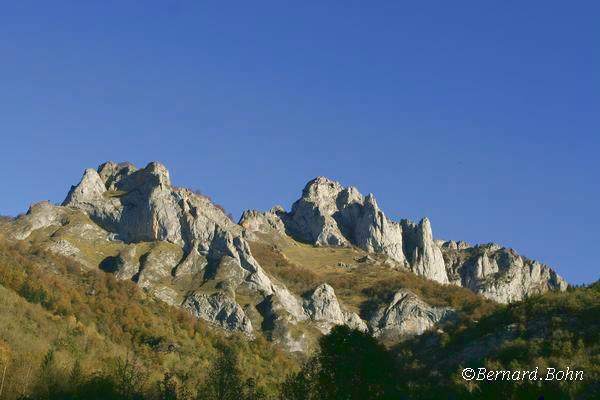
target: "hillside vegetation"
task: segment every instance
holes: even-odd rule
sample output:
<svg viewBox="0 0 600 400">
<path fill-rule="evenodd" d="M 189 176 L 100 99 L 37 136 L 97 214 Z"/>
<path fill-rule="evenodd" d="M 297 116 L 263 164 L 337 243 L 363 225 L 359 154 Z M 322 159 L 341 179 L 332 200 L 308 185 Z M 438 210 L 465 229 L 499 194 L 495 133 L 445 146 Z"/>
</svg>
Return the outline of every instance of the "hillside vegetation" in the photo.
<svg viewBox="0 0 600 400">
<path fill-rule="evenodd" d="M 541 394 L 546 399 L 555 398 L 600 399 L 600 281 L 586 288 L 573 288 L 566 292 L 553 292 L 502 307 L 477 322 L 464 320 L 445 326 L 443 333 L 430 332 L 400 344 L 394 349 L 401 363 L 402 373 L 414 397 L 435 398 L 438 393 L 454 393 L 453 398 L 492 398 L 505 399 L 538 398 Z M 583 370 L 583 381 L 519 382 L 470 382 L 460 379 L 460 371 L 466 367 L 475 368 L 484 367 L 490 370 L 531 370 L 538 367 L 542 376 L 547 368 L 578 370 Z"/>
<path fill-rule="evenodd" d="M 313 356 L 283 387 L 284 398 L 297 400 L 348 399 L 501 399 L 505 400 L 534 399 L 600 399 L 600 282 L 587 288 L 574 289 L 566 293 L 550 293 L 499 309 L 477 322 L 459 322 L 445 325 L 445 332 L 432 332 L 403 342 L 391 351 L 386 349 L 369 335 L 343 327 L 336 327 L 331 334 L 320 339 L 321 351 Z M 542 380 L 498 381 L 467 381 L 461 378 L 462 368 L 481 368 L 496 371 L 502 370 L 517 371 L 539 369 Z M 565 369 L 584 371 L 582 380 L 546 381 L 546 368 Z"/>
<path fill-rule="evenodd" d="M 183 310 L 171 307 L 147 295 L 131 282 L 116 280 L 113 275 L 84 268 L 74 260 L 49 253 L 22 241 L 11 243 L 0 239 L 0 373 L 7 368 L 0 399 L 12 399 L 22 396 L 41 398 L 63 398 L 82 383 L 112 387 L 126 399 L 144 395 L 149 398 L 161 398 L 159 388 L 166 385 L 181 398 L 194 398 L 200 391 L 209 393 L 210 372 L 223 353 L 235 354 L 235 369 L 239 372 L 239 381 L 253 388 L 252 392 L 275 393 L 277 386 L 296 366 L 296 361 L 260 336 L 251 341 L 232 334 L 228 335 L 212 329 Z"/>
<path fill-rule="evenodd" d="M 253 340 L 211 328 L 183 311 L 156 300 L 130 281 L 118 281 L 112 274 L 83 267 L 72 259 L 55 255 L 24 241 L 9 242 L 0 238 L 0 373 L 6 371 L 0 399 L 65 399 L 382 399 L 393 398 L 428 399 L 501 398 L 506 399 L 543 398 L 598 399 L 600 372 L 600 283 L 562 293 L 554 292 L 506 306 L 494 304 L 461 288 L 445 287 L 414 276 L 407 272 L 388 269 L 374 262 L 357 269 L 336 265 L 341 256 L 328 249 L 307 247 L 295 254 L 285 246 L 305 246 L 292 243 L 262 247 L 252 244 L 257 257 L 269 272 L 299 293 L 325 279 L 333 285 L 345 303 L 363 312 L 370 301 L 382 301 L 400 287 L 410 287 L 433 304 L 452 305 L 461 311 L 457 319 L 417 337 L 384 347 L 368 335 L 341 326 L 319 340 L 320 349 L 305 362 L 293 358 L 259 335 Z M 460 379 L 461 368 L 532 369 L 536 367 L 583 369 L 585 380 L 578 382 L 470 382 Z M 349 264 L 365 256 L 353 249 L 342 249 Z"/>
</svg>

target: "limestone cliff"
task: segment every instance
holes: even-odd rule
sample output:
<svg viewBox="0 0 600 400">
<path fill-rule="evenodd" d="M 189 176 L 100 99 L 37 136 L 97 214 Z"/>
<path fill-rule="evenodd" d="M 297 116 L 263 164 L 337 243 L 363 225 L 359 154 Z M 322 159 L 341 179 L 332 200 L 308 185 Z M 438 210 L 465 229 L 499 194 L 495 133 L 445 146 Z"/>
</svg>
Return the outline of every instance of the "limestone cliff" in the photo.
<svg viewBox="0 0 600 400">
<path fill-rule="evenodd" d="M 441 247 L 450 279 L 452 283 L 468 288 L 493 300 L 503 303 L 508 303 L 526 298 L 533 295 L 544 293 L 550 290 L 566 290 L 568 284 L 556 272 L 547 266 L 519 255 L 514 250 L 505 248 L 496 244 L 479 245 L 474 247 L 454 242 L 444 242 Z"/>
<path fill-rule="evenodd" d="M 402 266 L 408 267 L 416 273 L 441 283 L 448 282 L 440 249 L 433 243 L 430 222 L 425 219 L 417 225 L 408 222 L 396 223 L 387 218 L 379 208 L 374 196 L 370 194 L 365 197 L 354 187 L 343 188 L 340 184 L 323 177 L 318 177 L 307 184 L 302 193 L 302 197 L 294 203 L 290 213 L 281 215 L 288 233 L 298 240 L 322 246 L 343 246 L 354 245 L 369 252 L 382 253 Z"/>
<path fill-rule="evenodd" d="M 372 318 L 370 322 L 374 335 L 378 337 L 395 337 L 409 335 L 419 335 L 436 324 L 444 321 L 454 316 L 454 310 L 446 308 L 431 307 L 412 292 L 408 290 L 399 290 L 393 297 L 390 303 L 386 306 L 379 309 Z"/>
</svg>

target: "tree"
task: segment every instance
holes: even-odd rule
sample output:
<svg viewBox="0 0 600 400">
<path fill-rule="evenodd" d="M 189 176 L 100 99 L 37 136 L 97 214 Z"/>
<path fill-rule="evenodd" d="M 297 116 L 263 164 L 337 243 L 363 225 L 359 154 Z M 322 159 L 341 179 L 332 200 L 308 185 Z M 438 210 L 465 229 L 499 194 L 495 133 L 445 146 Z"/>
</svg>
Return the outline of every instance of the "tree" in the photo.
<svg viewBox="0 0 600 400">
<path fill-rule="evenodd" d="M 102 374 L 98 374 L 90 377 L 85 381 L 81 383 L 77 389 L 77 395 L 76 399 L 95 400 L 128 400 L 132 398 L 139 399 L 143 398 L 137 394 L 135 397 L 126 397 L 117 389 L 117 385 L 112 377 Z"/>
<path fill-rule="evenodd" d="M 39 387 L 39 391 L 43 393 L 44 391 L 47 393 L 57 390 L 56 385 L 57 380 L 55 376 L 55 368 L 54 366 L 55 352 L 53 348 L 49 348 L 42 360 L 39 371 L 39 375 L 37 384 Z"/>
<path fill-rule="evenodd" d="M 11 359 L 12 352 L 8 344 L 2 340 L 0 340 L 0 399 L 2 398 L 2 394 L 4 389 L 5 382 L 8 365 Z"/>
<path fill-rule="evenodd" d="M 230 348 L 226 346 L 222 346 L 220 350 L 221 354 L 214 362 L 208 376 L 207 380 L 199 392 L 199 398 L 210 400 L 238 400 L 242 391 L 242 382 L 238 368 L 238 361 L 237 354 Z"/>
<path fill-rule="evenodd" d="M 304 364 L 300 372 L 290 375 L 280 387 L 280 396 L 281 400 L 305 400 L 318 399 L 317 386 L 316 388 L 317 379 L 316 379 L 319 372 L 319 366 L 315 358 L 312 358 Z"/>
<path fill-rule="evenodd" d="M 128 399 L 139 398 L 147 379 L 147 373 L 144 367 L 135 358 L 131 358 L 128 354 L 125 360 L 117 359 L 114 368 L 114 380 L 116 384 L 117 391 L 123 395 L 123 397 Z"/>
<path fill-rule="evenodd" d="M 395 380 L 396 366 L 393 355 L 389 352 L 370 335 L 344 326 L 338 326 L 333 329 L 329 335 L 323 336 L 320 340 L 320 352 L 311 358 L 301 371 L 285 383 L 282 390 L 284 395 L 296 400 L 313 399 L 360 400 L 365 399 L 396 399 L 401 398 Z"/>
<path fill-rule="evenodd" d="M 268 397 L 264 390 L 257 384 L 256 380 L 250 378 L 246 380 L 244 385 L 242 394 L 241 399 L 246 400 L 266 400 Z"/>
<path fill-rule="evenodd" d="M 162 400 L 178 400 L 178 391 L 177 384 L 173 377 L 170 373 L 165 373 L 163 379 L 158 386 L 159 398 Z"/>
</svg>

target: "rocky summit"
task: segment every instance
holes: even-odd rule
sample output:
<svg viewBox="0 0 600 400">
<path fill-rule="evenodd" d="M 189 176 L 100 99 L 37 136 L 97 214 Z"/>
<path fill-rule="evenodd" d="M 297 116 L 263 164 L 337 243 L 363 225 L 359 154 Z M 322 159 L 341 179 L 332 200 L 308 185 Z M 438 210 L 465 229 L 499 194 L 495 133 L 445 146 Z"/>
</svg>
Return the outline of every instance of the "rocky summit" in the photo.
<svg viewBox="0 0 600 400">
<path fill-rule="evenodd" d="M 261 334 L 290 351 L 306 351 L 315 345 L 315 340 L 336 325 L 346 325 L 388 340 L 399 340 L 438 327 L 455 316 L 462 303 L 446 301 L 435 293 L 451 293 L 446 297 L 469 296 L 486 301 L 509 303 L 551 290 L 565 290 L 568 284 L 547 266 L 519 255 L 513 250 L 495 244 L 471 245 L 458 241 L 434 240 L 431 222 L 425 217 L 420 222 L 390 220 L 379 207 L 373 194 L 364 196 L 356 189 L 322 177 L 310 180 L 289 211 L 277 206 L 266 212 L 246 211 L 237 224 L 207 197 L 172 185 L 168 170 L 161 163 L 153 162 L 140 169 L 131 164 L 107 162 L 94 169 L 86 169 L 80 182 L 71 188 L 62 204 L 37 203 L 26 214 L 0 226 L 7 238 L 33 242 L 52 252 L 74 259 L 87 268 L 104 270 L 120 279 L 133 281 L 155 298 L 186 310 L 217 328 L 251 337 Z"/>
<path fill-rule="evenodd" d="M 380 210 L 373 194 L 364 196 L 354 187 L 343 188 L 339 183 L 320 176 L 307 184 L 302 193 L 302 197 L 292 205 L 289 214 L 278 208 L 262 215 L 252 212 L 244 214 L 241 224 L 251 231 L 271 227 L 280 231 L 285 227 L 285 232 L 296 240 L 319 246 L 355 246 L 371 253 L 381 253 L 401 268 L 407 268 L 416 274 L 440 283 L 466 287 L 493 300 L 504 303 L 520 300 L 530 295 L 553 289 L 566 290 L 566 282 L 548 267 L 520 256 L 514 251 L 495 244 L 481 245 L 472 247 L 463 242 L 433 240 L 431 222 L 426 217 L 417 223 L 408 220 L 392 221 Z"/>
</svg>

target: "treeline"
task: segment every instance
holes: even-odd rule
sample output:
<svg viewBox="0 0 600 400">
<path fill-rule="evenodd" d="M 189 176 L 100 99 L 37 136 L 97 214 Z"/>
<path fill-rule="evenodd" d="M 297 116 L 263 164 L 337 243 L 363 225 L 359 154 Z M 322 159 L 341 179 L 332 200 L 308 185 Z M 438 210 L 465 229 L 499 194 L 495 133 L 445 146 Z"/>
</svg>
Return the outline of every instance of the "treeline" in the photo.
<svg viewBox="0 0 600 400">
<path fill-rule="evenodd" d="M 240 370 L 237 353 L 229 347 L 223 347 L 220 354 L 211 365 L 205 381 L 195 388 L 182 384 L 180 379 L 166 372 L 160 381 L 150 382 L 150 371 L 141 363 L 134 359 L 128 358 L 115 360 L 111 368 L 86 375 L 82 372 L 80 364 L 76 361 L 69 370 L 64 370 L 55 364 L 53 350 L 49 350 L 43 359 L 32 386 L 28 394 L 21 394 L 16 398 L 20 400 L 182 400 L 265 400 L 272 397 L 251 378 L 244 379 Z"/>
<path fill-rule="evenodd" d="M 147 373 L 133 362 L 125 360 L 117 363 L 112 373 L 96 374 L 86 377 L 79 376 L 75 365 L 64 381 L 58 380 L 48 382 L 46 389 L 39 389 L 36 394 L 22 399 L 50 400 L 59 399 L 108 399 L 131 400 L 136 399 L 177 400 L 345 400 L 440 399 L 598 399 L 598 381 L 591 375 L 583 382 L 566 382 L 566 386 L 559 382 L 482 382 L 477 385 L 465 385 L 466 381 L 460 382 L 454 372 L 449 374 L 435 367 L 419 379 L 414 377 L 398 357 L 367 334 L 341 326 L 335 328 L 320 340 L 320 350 L 304 363 L 300 370 L 289 375 L 274 393 L 268 393 L 257 385 L 253 379 L 243 379 L 236 352 L 226 347 L 222 348 L 220 354 L 211 365 L 206 379 L 192 392 L 167 373 L 160 382 L 151 387 L 145 386 Z"/>
<path fill-rule="evenodd" d="M 21 394 L 19 400 L 141 400 L 145 399 L 160 400 L 243 400 L 312 399 L 397 399 L 401 397 L 395 377 L 395 364 L 393 355 L 369 335 L 343 327 L 336 327 L 331 334 L 321 338 L 321 351 L 307 361 L 299 372 L 288 375 L 288 379 L 277 387 L 277 391 L 269 393 L 252 378 L 244 378 L 240 365 L 239 355 L 234 348 L 224 346 L 219 349 L 219 355 L 210 365 L 205 380 L 195 387 L 182 384 L 181 380 L 167 373 L 158 381 L 151 384 L 148 370 L 143 364 L 132 358 L 116 359 L 109 369 L 85 375 L 77 361 L 68 369 L 61 368 L 56 362 L 54 350 L 49 350 L 43 358 L 27 395 Z"/>
</svg>

